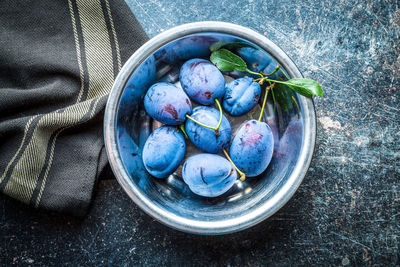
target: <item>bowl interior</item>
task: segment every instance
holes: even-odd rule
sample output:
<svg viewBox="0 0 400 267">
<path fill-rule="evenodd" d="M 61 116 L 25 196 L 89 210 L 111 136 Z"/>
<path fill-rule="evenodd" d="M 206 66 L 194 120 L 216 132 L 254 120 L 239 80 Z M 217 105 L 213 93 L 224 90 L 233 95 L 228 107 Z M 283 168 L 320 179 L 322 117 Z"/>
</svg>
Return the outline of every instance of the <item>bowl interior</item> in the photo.
<svg viewBox="0 0 400 267">
<path fill-rule="evenodd" d="M 147 115 L 143 106 L 143 98 L 149 86 L 158 81 L 165 81 L 173 83 L 179 86 L 179 69 L 186 60 L 192 58 L 202 58 L 209 59 L 210 54 L 209 45 L 219 41 L 246 43 L 261 50 L 264 55 L 258 59 L 257 66 L 277 65 L 277 61 L 270 55 L 255 44 L 230 34 L 209 32 L 203 33 L 191 34 L 166 44 L 154 52 L 134 70 L 125 84 L 118 104 L 116 122 L 116 139 L 119 155 L 129 178 L 141 193 L 142 197 L 146 198 L 158 207 L 182 218 L 211 222 L 221 221 L 246 215 L 261 202 L 265 202 L 272 198 L 285 183 L 292 172 L 298 159 L 302 144 L 304 131 L 302 111 L 304 107 L 300 101 L 298 107 L 294 102 L 290 91 L 284 88 L 280 91 L 289 93 L 275 93 L 274 97 L 281 104 L 275 106 L 271 94 L 268 97 L 267 106 L 264 112 L 264 119 L 270 127 L 274 135 L 274 151 L 273 158 L 266 171 L 257 177 L 247 178 L 244 182 L 237 180 L 233 187 L 226 193 L 216 198 L 207 198 L 198 196 L 191 192 L 180 176 L 180 168 L 172 175 L 165 179 L 157 179 L 148 174 L 144 167 L 141 156 L 142 148 L 150 132 L 161 125 Z M 261 99 L 259 104 L 248 114 L 241 117 L 232 117 L 225 115 L 231 123 L 233 133 L 244 120 L 258 117 L 260 110 Z M 185 158 L 199 152 L 187 139 L 187 150 Z M 235 72 L 225 74 L 226 81 L 249 74 Z M 299 99 L 295 93 L 294 98 Z"/>
</svg>

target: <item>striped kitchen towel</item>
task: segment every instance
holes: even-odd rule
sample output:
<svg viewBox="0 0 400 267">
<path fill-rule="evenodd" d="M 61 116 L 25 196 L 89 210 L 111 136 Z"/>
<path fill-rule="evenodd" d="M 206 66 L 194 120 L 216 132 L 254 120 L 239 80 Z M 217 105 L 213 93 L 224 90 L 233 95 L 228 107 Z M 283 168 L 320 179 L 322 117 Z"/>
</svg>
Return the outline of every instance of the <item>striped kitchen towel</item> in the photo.
<svg viewBox="0 0 400 267">
<path fill-rule="evenodd" d="M 102 124 L 104 107 L 114 79 L 122 65 L 147 38 L 145 34 L 125 3 L 121 0 L 58 0 L 24 1 L 2 0 L 0 4 L 0 182 L 0 192 L 33 206 L 63 212 L 80 216 L 86 213 L 93 195 L 98 175 L 107 162 L 104 150 Z"/>
</svg>

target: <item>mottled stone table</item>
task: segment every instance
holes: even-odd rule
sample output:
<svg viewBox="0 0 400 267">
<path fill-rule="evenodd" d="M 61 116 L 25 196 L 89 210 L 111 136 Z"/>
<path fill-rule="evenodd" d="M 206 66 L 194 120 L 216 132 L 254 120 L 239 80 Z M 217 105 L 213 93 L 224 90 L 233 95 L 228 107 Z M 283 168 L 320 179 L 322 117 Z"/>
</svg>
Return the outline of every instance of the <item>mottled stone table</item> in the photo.
<svg viewBox="0 0 400 267">
<path fill-rule="evenodd" d="M 400 264 L 400 88 L 400 1 L 299 1 L 293 0 L 249 1 L 200 1 L 166 0 L 162 1 L 128 0 L 131 8 L 150 36 L 181 23 L 205 20 L 218 20 L 236 23 L 255 29 L 279 45 L 297 64 L 305 76 L 317 80 L 324 86 L 325 98 L 315 100 L 318 122 L 318 138 L 314 157 L 309 171 L 298 191 L 288 204 L 268 220 L 248 230 L 232 235 L 211 237 L 190 235 L 172 230 L 154 221 L 135 206 L 113 179 L 102 181 L 90 215 L 82 220 L 28 208 L 4 196 L 0 196 L 0 256 L 0 264 L 25 263 L 35 265 L 65 263 L 72 265 L 102 265 L 108 263 L 118 265 L 201 265 L 205 266 L 318 265 L 396 265 Z"/>
</svg>

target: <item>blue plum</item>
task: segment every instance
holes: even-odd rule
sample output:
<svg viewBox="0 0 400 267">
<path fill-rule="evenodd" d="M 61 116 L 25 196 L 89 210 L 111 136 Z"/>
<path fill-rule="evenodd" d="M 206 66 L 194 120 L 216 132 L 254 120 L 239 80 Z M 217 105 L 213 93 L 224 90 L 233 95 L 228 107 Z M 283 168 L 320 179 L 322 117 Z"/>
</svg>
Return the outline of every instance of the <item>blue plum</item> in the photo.
<svg viewBox="0 0 400 267">
<path fill-rule="evenodd" d="M 183 123 L 185 119 L 185 114 L 190 114 L 192 110 L 192 106 L 190 100 L 183 90 L 172 84 L 163 82 L 159 82 L 151 86 L 147 92 L 144 99 L 144 105 L 147 112 L 150 116 L 159 121 L 165 124 L 172 125 L 178 125 Z"/>
<path fill-rule="evenodd" d="M 249 69 L 255 72 L 259 72 L 265 68 L 271 61 L 271 59 L 269 55 L 261 50 L 250 47 L 242 47 L 237 50 L 237 54 L 247 63 Z"/>
<path fill-rule="evenodd" d="M 176 63 L 176 61 L 185 60 L 197 57 L 208 57 L 210 54 L 209 46 L 217 41 L 216 38 L 206 35 L 197 35 L 195 36 L 191 36 L 185 37 L 168 44 L 156 52 L 155 55 L 156 59 L 159 59 L 167 63 Z"/>
<path fill-rule="evenodd" d="M 186 120 L 185 127 L 187 134 L 192 143 L 201 150 L 206 152 L 213 153 L 218 153 L 222 151 L 222 149 L 227 147 L 230 141 L 231 137 L 231 128 L 229 122 L 223 114 L 222 122 L 218 131 L 217 135 L 213 129 L 206 128 L 188 119 Z M 218 124 L 220 116 L 220 112 L 213 108 L 206 106 L 199 106 L 194 108 L 191 117 L 197 121 L 206 125 L 211 126 L 215 126 Z"/>
<path fill-rule="evenodd" d="M 224 96 L 225 92 L 225 81 L 222 73 L 218 70 L 216 66 L 209 61 L 202 59 L 195 58 L 187 61 L 182 65 L 180 72 L 180 82 L 184 90 L 189 96 L 193 100 L 200 104 L 206 105 L 210 105 L 215 103 L 215 99 L 218 99 Z"/>
<path fill-rule="evenodd" d="M 154 56 L 150 56 L 134 71 L 127 82 L 120 100 L 119 108 L 119 112 L 121 112 L 125 115 L 131 112 L 133 107 L 138 106 L 142 101 L 146 91 L 149 87 L 154 81 L 156 77 L 156 66 Z"/>
<path fill-rule="evenodd" d="M 243 48 L 239 48 L 236 52 L 246 63 L 248 67 L 251 71 L 258 72 L 262 71 L 262 70 L 270 64 L 272 60 L 270 56 L 266 53 L 258 49 L 257 49 L 250 47 L 241 47 Z M 235 70 L 236 71 L 229 72 L 229 76 L 236 78 L 244 77 L 245 76 L 255 78 L 260 78 L 260 76 L 258 75 L 247 72 L 243 72 Z"/>
<path fill-rule="evenodd" d="M 244 123 L 237 132 L 232 142 L 230 149 L 230 157 L 239 169 L 245 173 L 247 177 L 254 177 L 259 175 L 266 169 L 270 162 L 273 154 L 274 146 L 274 141 L 272 132 L 269 126 L 264 122 L 260 122 L 255 120 L 251 120 Z"/>
<path fill-rule="evenodd" d="M 185 141 L 183 135 L 171 126 L 163 126 L 152 132 L 152 133 L 148 138 L 143 148 L 142 157 L 145 168 L 152 176 L 159 178 L 164 178 L 170 175 L 178 168 L 184 157 L 186 149 Z"/>
<path fill-rule="evenodd" d="M 252 78 L 240 78 L 230 82 L 227 86 L 225 95 L 223 101 L 223 106 L 226 112 L 233 116 L 240 116 L 248 112 L 258 103 L 261 93 L 261 87 L 257 82 L 253 82 Z"/>
<path fill-rule="evenodd" d="M 203 153 L 204 154 L 199 154 L 189 157 L 185 162 L 182 169 L 182 176 L 184 181 L 195 194 L 207 197 L 216 197 L 228 191 L 233 185 L 237 177 L 237 174 L 232 164 L 227 160 L 219 155 Z"/>
</svg>

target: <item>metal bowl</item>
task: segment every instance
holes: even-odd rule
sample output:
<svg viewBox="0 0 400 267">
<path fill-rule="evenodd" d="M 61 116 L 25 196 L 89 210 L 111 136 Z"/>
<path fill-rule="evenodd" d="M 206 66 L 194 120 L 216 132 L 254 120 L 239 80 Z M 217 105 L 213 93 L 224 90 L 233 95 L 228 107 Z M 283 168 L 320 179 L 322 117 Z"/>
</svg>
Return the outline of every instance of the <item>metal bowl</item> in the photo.
<svg viewBox="0 0 400 267">
<path fill-rule="evenodd" d="M 160 80 L 172 82 L 179 84 L 179 66 L 187 59 L 197 57 L 207 58 L 209 54 L 209 45 L 220 40 L 245 42 L 262 50 L 271 64 L 279 64 L 289 77 L 303 77 L 291 59 L 276 45 L 262 35 L 247 28 L 234 24 L 219 22 L 199 22 L 179 26 L 162 33 L 147 42 L 133 54 L 123 67 L 115 81 L 106 106 L 104 124 L 106 149 L 111 166 L 118 181 L 133 201 L 147 213 L 162 223 L 176 229 L 191 233 L 213 235 L 236 232 L 252 226 L 271 216 L 291 198 L 301 183 L 308 169 L 314 149 L 316 134 L 315 112 L 312 100 L 295 94 L 298 104 L 298 108 L 292 103 L 289 108 L 283 109 L 281 104 L 274 107 L 273 102 L 269 99 L 264 118 L 274 132 L 275 145 L 274 156 L 266 171 L 257 177 L 249 178 L 243 182 L 238 180 L 230 190 L 221 196 L 214 198 L 205 198 L 193 194 L 181 179 L 179 170 L 166 179 L 156 179 L 147 173 L 141 160 L 141 150 L 146 139 L 153 129 L 159 124 L 147 116 L 142 103 L 143 96 L 150 85 Z M 233 128 L 237 127 L 239 119 L 251 118 L 260 108 L 256 107 L 247 117 L 229 118 Z M 189 145 L 187 154 L 197 153 Z"/>
</svg>

